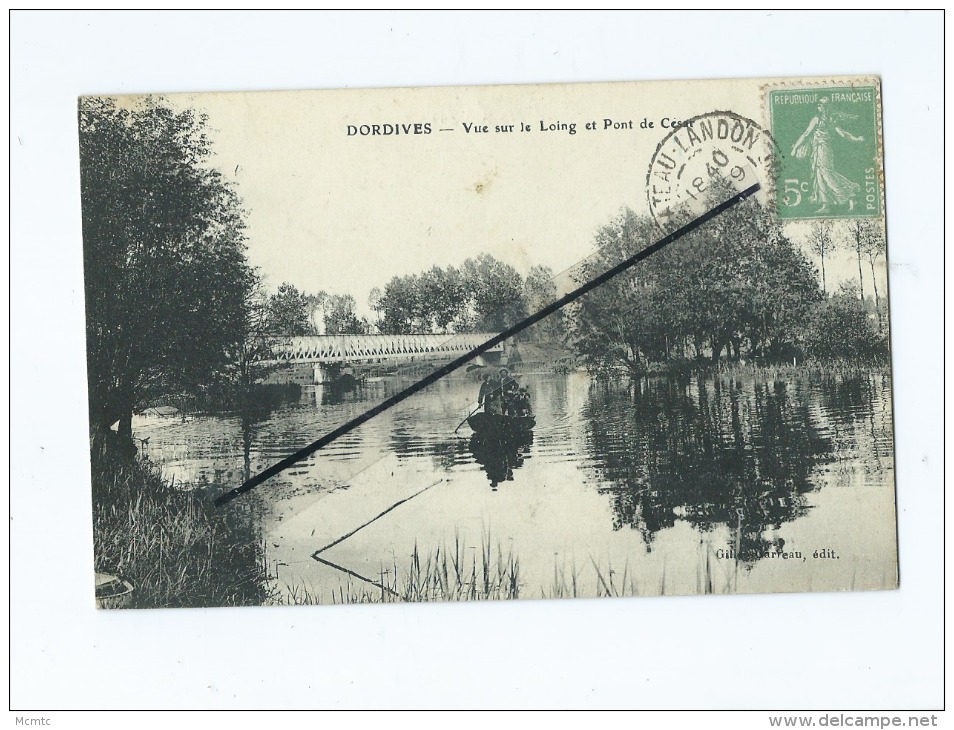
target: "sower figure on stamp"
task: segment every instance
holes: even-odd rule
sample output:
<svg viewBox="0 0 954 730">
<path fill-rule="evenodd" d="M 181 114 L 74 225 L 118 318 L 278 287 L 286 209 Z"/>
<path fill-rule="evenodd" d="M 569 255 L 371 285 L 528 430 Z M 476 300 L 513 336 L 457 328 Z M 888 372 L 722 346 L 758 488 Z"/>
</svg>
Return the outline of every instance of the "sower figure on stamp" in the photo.
<svg viewBox="0 0 954 730">
<path fill-rule="evenodd" d="M 848 210 L 854 210 L 855 200 L 861 190 L 861 186 L 835 171 L 832 144 L 834 133 L 853 142 L 863 142 L 865 138 L 851 134 L 838 127 L 837 120 L 843 116 L 831 112 L 828 108 L 828 99 L 824 96 L 818 103 L 818 114 L 812 119 L 807 128 L 794 145 L 791 153 L 794 157 L 803 158 L 807 155 L 810 145 L 814 188 L 811 200 L 822 204 L 817 213 L 829 213 L 829 204 L 848 205 Z"/>
</svg>

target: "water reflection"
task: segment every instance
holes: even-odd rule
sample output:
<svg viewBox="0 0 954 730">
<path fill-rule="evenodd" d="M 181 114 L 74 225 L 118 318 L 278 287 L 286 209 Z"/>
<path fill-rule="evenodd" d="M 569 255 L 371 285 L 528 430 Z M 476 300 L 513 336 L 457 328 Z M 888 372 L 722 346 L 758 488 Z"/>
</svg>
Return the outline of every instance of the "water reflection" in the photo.
<svg viewBox="0 0 954 730">
<path fill-rule="evenodd" d="M 599 491 L 611 497 L 615 530 L 627 525 L 641 532 L 649 552 L 658 533 L 683 519 L 705 534 L 720 526 L 728 527 L 736 557 L 749 566 L 769 552 L 784 549 L 784 540 L 772 533 L 807 513 L 807 494 L 820 487 L 812 477 L 816 465 L 832 463 L 847 455 L 854 466 L 861 451 L 868 470 L 880 472 L 881 466 L 868 454 L 890 455 L 890 420 L 878 424 L 875 391 L 869 378 L 847 380 L 833 379 L 817 384 L 778 381 L 769 383 L 711 380 L 687 383 L 669 379 L 647 379 L 635 384 L 607 383 L 593 384 L 586 408 L 588 449 L 600 479 Z M 872 444 L 860 443 L 866 428 L 871 434 Z M 816 388 L 824 395 L 819 403 Z"/>
<path fill-rule="evenodd" d="M 281 397 L 255 399 L 249 398 L 240 403 L 238 413 L 241 435 L 243 460 L 242 477 L 243 482 L 249 480 L 253 473 L 252 460 L 253 446 L 259 434 L 259 427 L 271 417 L 273 411 L 283 407 L 284 403 Z"/>
<path fill-rule="evenodd" d="M 365 400 L 365 385 L 351 377 L 344 377 L 332 382 L 316 386 L 313 392 L 317 404 L 324 406 L 336 406 L 347 400 Z"/>
<path fill-rule="evenodd" d="M 521 467 L 533 442 L 533 431 L 515 434 L 509 438 L 502 438 L 484 437 L 478 434 L 473 434 L 469 442 L 469 448 L 474 460 L 481 466 L 491 484 L 492 491 L 496 491 L 500 483 L 514 480 L 514 470 Z"/>
<path fill-rule="evenodd" d="M 265 484 L 256 493 L 270 541 L 288 545 L 287 554 L 308 555 L 315 548 L 313 531 L 337 513 L 328 505 L 320 519 L 291 519 L 338 490 L 354 494 L 354 524 L 343 519 L 337 537 L 365 521 L 380 492 L 443 481 L 412 507 L 393 512 L 393 523 L 378 525 L 379 539 L 353 558 L 374 559 L 402 550 L 401 538 L 440 541 L 445 520 L 489 525 L 516 541 L 527 539 L 521 559 L 528 577 L 536 550 L 543 582 L 554 552 L 605 555 L 617 549 L 645 566 L 694 561 L 700 541 L 733 550 L 745 567 L 753 567 L 770 550 L 804 546 L 829 533 L 845 548 L 861 532 L 850 524 L 862 491 L 891 486 L 892 448 L 890 381 L 887 375 L 863 373 L 816 376 L 799 370 L 776 379 L 738 378 L 593 382 L 583 373 L 525 375 L 520 382 L 529 388 L 537 421 L 534 436 L 524 441 L 488 442 L 472 436 L 466 425 L 455 433 L 477 394 L 472 379 L 447 379 L 391 409 Z M 188 419 L 140 418 L 135 425 L 139 438 L 150 438 L 150 455 L 183 485 L 207 483 L 219 490 L 233 486 L 410 384 L 388 378 L 344 393 L 327 388 L 306 388 L 297 399 L 239 413 Z M 427 500 L 441 506 L 417 508 Z"/>
</svg>

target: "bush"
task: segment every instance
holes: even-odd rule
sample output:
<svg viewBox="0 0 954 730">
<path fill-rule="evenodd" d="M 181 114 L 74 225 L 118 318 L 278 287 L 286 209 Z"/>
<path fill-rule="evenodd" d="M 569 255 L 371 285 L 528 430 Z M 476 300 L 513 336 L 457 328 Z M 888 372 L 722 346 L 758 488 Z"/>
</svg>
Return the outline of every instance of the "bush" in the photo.
<svg viewBox="0 0 954 730">
<path fill-rule="evenodd" d="M 808 357 L 817 360 L 834 360 L 841 359 L 860 362 L 881 362 L 888 358 L 888 346 L 886 338 L 877 332 L 862 302 L 847 293 L 839 293 L 815 305 L 809 316 L 804 335 L 805 352 Z"/>
</svg>

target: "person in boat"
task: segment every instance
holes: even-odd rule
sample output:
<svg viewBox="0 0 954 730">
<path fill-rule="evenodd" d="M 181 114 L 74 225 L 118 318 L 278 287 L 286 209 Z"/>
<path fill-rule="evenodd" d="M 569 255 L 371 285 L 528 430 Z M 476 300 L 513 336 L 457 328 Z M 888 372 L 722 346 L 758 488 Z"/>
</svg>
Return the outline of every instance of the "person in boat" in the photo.
<svg viewBox="0 0 954 730">
<path fill-rule="evenodd" d="M 503 412 L 502 405 L 502 395 L 500 383 L 489 374 L 484 374 L 478 397 L 478 405 L 483 407 L 485 413 L 492 415 L 498 415 Z"/>
<path fill-rule="evenodd" d="M 514 405 L 515 415 L 519 417 L 526 417 L 532 415 L 529 392 L 526 387 L 520 387 L 514 397 Z"/>
<path fill-rule="evenodd" d="M 481 382 L 477 401 L 479 406 L 484 406 L 486 400 L 491 393 L 492 392 L 491 377 L 489 373 L 484 373 L 481 377 Z"/>
<path fill-rule="evenodd" d="M 509 371 L 505 368 L 500 368 L 499 375 L 500 390 L 502 397 L 503 412 L 509 416 L 515 415 L 516 396 L 519 388 L 517 381 L 509 375 Z"/>
</svg>

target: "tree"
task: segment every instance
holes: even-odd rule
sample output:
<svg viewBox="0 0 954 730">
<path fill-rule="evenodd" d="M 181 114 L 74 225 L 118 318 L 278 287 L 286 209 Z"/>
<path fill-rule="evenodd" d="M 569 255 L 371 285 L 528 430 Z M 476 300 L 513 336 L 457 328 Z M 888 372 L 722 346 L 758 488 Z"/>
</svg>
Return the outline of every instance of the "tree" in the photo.
<svg viewBox="0 0 954 730">
<path fill-rule="evenodd" d="M 871 219 L 854 219 L 849 223 L 848 228 L 850 240 L 850 244 L 856 253 L 859 278 L 859 286 L 860 298 L 863 303 L 865 299 L 862 266 L 862 256 L 867 248 L 872 245 L 872 239 L 880 235 L 880 231 L 876 227 Z"/>
<path fill-rule="evenodd" d="M 883 230 L 881 226 L 868 219 L 864 221 L 861 234 L 857 239 L 860 251 L 868 260 L 871 273 L 873 291 L 875 299 L 875 307 L 878 319 L 879 332 L 883 332 L 883 325 L 880 299 L 878 290 L 875 264 L 878 258 L 883 257 L 886 253 L 886 243 Z"/>
<path fill-rule="evenodd" d="M 420 274 L 393 277 L 382 290 L 371 290 L 370 305 L 379 315 L 378 330 L 388 334 L 500 331 L 514 325 L 527 315 L 527 302 L 523 279 L 514 268 L 487 254 L 482 254 L 475 259 L 467 259 L 459 270 L 451 265 L 445 269 L 436 266 Z"/>
<path fill-rule="evenodd" d="M 682 309 L 675 319 L 695 331 L 694 336 L 708 341 L 713 361 L 717 361 L 726 348 L 731 359 L 739 359 L 743 354 L 770 359 L 784 359 L 797 348 L 802 318 L 820 296 L 815 269 L 784 234 L 781 224 L 754 198 L 750 198 L 691 233 L 665 251 L 662 281 L 666 290 L 681 292 L 673 302 Z"/>
<path fill-rule="evenodd" d="M 271 359 L 275 338 L 269 334 L 268 322 L 269 312 L 269 298 L 266 294 L 259 275 L 255 272 L 248 270 L 248 282 L 244 288 L 246 293 L 243 305 L 243 315 L 244 323 L 242 329 L 243 336 L 240 341 L 237 356 L 239 375 L 239 381 L 246 389 L 267 373 L 263 362 Z"/>
<path fill-rule="evenodd" d="M 413 277 L 393 277 L 386 285 L 383 292 L 379 292 L 377 296 L 372 296 L 371 305 L 379 314 L 378 329 L 385 334 L 408 334 L 414 331 L 415 316 L 418 309 L 418 294 Z"/>
<path fill-rule="evenodd" d="M 328 299 L 324 317 L 325 331 L 327 335 L 342 334 L 367 334 L 369 327 L 367 323 L 357 317 L 355 310 L 355 299 L 350 295 L 330 295 Z"/>
<path fill-rule="evenodd" d="M 460 272 L 451 265 L 445 270 L 435 266 L 417 278 L 417 310 L 419 314 L 418 331 L 427 332 L 447 333 L 457 328 L 468 319 L 468 302 L 466 296 L 466 287 Z"/>
<path fill-rule="evenodd" d="M 664 268 L 655 256 L 610 279 L 577 302 L 567 313 L 571 341 L 586 366 L 595 371 L 623 368 L 634 374 L 644 371 L 649 361 L 665 357 L 665 327 L 681 331 L 686 328 L 675 320 L 678 306 L 660 307 L 664 303 L 660 283 Z M 638 216 L 630 209 L 624 209 L 614 221 L 598 230 L 596 238 L 597 251 L 580 264 L 575 276 L 579 284 L 593 279 L 646 246 L 655 232 L 654 224 L 648 217 Z M 678 297 L 681 293 L 670 292 Z"/>
<path fill-rule="evenodd" d="M 529 315 L 537 312 L 557 299 L 558 292 L 554 279 L 553 271 L 549 267 L 536 265 L 531 267 L 527 277 L 524 282 L 524 298 Z M 528 334 L 531 339 L 556 339 L 561 338 L 565 330 L 564 323 L 564 311 L 560 309 L 532 327 Z"/>
<path fill-rule="evenodd" d="M 311 335 L 313 331 L 309 317 L 310 302 L 307 295 L 300 291 L 292 284 L 285 282 L 278 288 L 277 292 L 269 298 L 267 306 L 267 327 L 269 334 L 275 335 L 294 336 Z"/>
<path fill-rule="evenodd" d="M 816 221 L 813 225 L 808 238 L 810 250 L 820 258 L 822 281 L 822 290 L 827 296 L 827 288 L 825 264 L 826 255 L 830 254 L 833 248 L 833 241 L 830 221 Z"/>
<path fill-rule="evenodd" d="M 824 360 L 837 359 L 848 359 L 854 362 L 877 361 L 887 358 L 887 342 L 874 331 L 862 302 L 858 297 L 858 289 L 845 281 L 838 292 L 827 300 L 816 305 L 807 320 L 805 337 L 806 353 L 813 358 Z"/>
<path fill-rule="evenodd" d="M 242 346 L 248 293 L 253 279 L 245 258 L 244 215 L 235 192 L 211 165 L 212 147 L 206 132 L 206 118 L 190 109 L 177 112 L 160 99 L 151 98 L 134 107 L 119 106 L 115 101 L 89 98 L 79 101 L 79 126 L 91 436 L 103 437 L 117 420 L 121 437 L 130 440 L 132 413 L 158 394 L 180 391 L 192 392 L 234 373 L 234 364 Z"/>
<path fill-rule="evenodd" d="M 749 199 L 587 294 L 571 311 L 571 332 L 575 347 L 589 368 L 596 370 L 622 367 L 633 373 L 644 373 L 650 363 L 687 355 L 700 358 L 706 350 L 714 363 L 727 351 L 731 360 L 745 356 L 781 359 L 798 346 L 802 319 L 820 295 L 814 269 L 782 232 L 781 227 L 755 199 Z M 598 251 L 579 268 L 578 281 L 590 280 L 644 248 L 658 235 L 652 220 L 625 209 L 615 221 L 598 232 L 596 240 Z"/>
<path fill-rule="evenodd" d="M 764 208 L 754 202 L 748 209 L 738 212 L 730 211 L 728 217 L 723 223 L 734 235 L 736 254 L 744 263 L 741 269 L 746 277 L 742 282 L 747 297 L 741 335 L 747 343 L 749 353 L 753 356 L 776 360 L 787 359 L 800 351 L 801 328 L 805 316 L 822 296 L 817 283 L 817 273 L 814 267 L 784 234 L 781 227 Z M 736 345 L 736 357 L 739 349 Z"/>
<path fill-rule="evenodd" d="M 523 280 L 515 268 L 484 252 L 475 259 L 467 259 L 462 266 L 461 275 L 464 281 L 464 289 L 472 303 L 475 319 L 474 326 L 477 331 L 502 331 L 516 324 L 527 316 L 527 309 L 523 294 Z"/>
<path fill-rule="evenodd" d="M 306 294 L 306 312 L 308 319 L 311 334 L 320 334 L 324 326 L 324 315 L 328 300 L 328 295 L 325 291 L 320 291 L 316 294 Z"/>
</svg>

